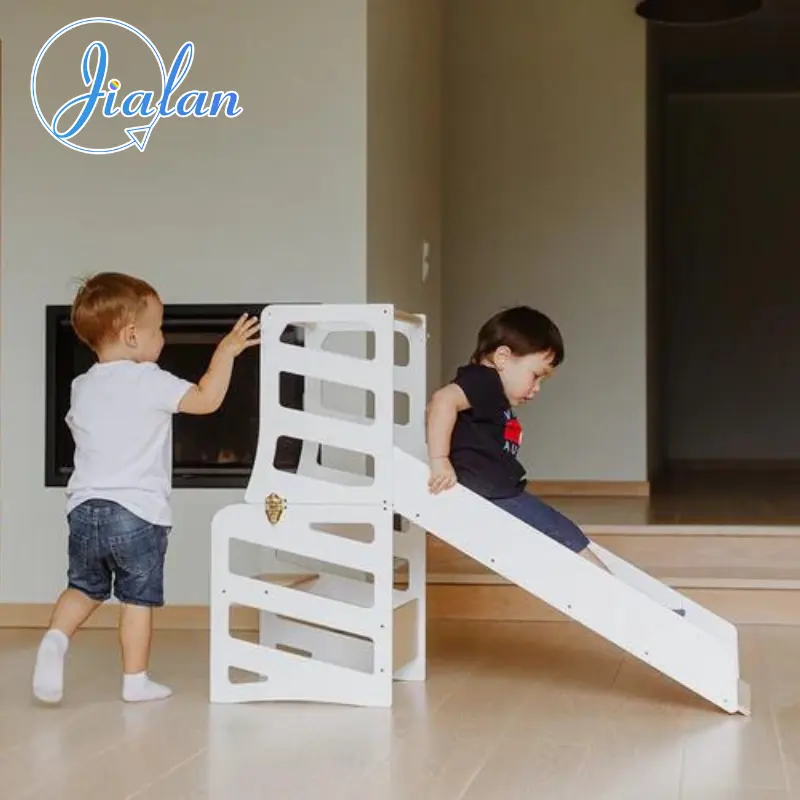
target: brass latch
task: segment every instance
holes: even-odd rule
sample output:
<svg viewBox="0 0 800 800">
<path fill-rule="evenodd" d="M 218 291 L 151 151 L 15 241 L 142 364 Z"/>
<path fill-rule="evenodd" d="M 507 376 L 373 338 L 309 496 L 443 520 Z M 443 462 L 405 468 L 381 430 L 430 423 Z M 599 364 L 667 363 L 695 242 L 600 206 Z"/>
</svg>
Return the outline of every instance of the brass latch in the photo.
<svg viewBox="0 0 800 800">
<path fill-rule="evenodd" d="M 279 522 L 285 511 L 286 505 L 286 500 L 275 493 L 270 493 L 265 499 L 265 513 L 270 523 L 274 525 Z"/>
</svg>

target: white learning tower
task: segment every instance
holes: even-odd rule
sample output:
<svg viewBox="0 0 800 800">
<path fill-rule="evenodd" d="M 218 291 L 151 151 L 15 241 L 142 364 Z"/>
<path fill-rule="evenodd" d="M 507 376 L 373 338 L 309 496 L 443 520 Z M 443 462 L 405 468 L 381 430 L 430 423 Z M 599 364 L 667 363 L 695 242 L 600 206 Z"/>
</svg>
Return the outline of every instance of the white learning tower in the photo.
<svg viewBox="0 0 800 800">
<path fill-rule="evenodd" d="M 606 572 L 461 486 L 435 496 L 428 492 L 424 421 L 426 400 L 426 319 L 386 304 L 292 305 L 267 305 L 261 316 L 260 428 L 255 462 L 243 502 L 222 508 L 212 521 L 210 689 L 211 702 L 310 701 L 366 706 L 392 706 L 394 680 L 425 681 L 426 649 L 426 531 L 435 535 L 728 713 L 750 713 L 749 687 L 740 678 L 737 628 L 594 543 L 593 551 L 611 572 Z M 238 637 L 230 619 L 236 606 L 258 610 L 258 636 Z M 280 391 L 282 374 L 303 377 L 302 410 L 283 406 Z M 296 470 L 275 463 L 275 452 L 282 436 L 302 443 Z M 301 343 L 286 341 L 290 329 L 305 332 Z M 250 674 L 249 681 L 232 680 L 232 669 Z"/>
</svg>

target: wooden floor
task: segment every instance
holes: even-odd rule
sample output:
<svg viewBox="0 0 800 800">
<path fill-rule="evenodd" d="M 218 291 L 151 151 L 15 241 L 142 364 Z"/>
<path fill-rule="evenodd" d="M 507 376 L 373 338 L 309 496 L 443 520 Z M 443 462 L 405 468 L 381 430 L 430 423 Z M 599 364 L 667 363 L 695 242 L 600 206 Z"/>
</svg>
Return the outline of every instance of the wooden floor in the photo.
<svg viewBox="0 0 800 800">
<path fill-rule="evenodd" d="M 115 631 L 88 631 L 78 635 L 68 658 L 67 696 L 61 708 L 39 708 L 30 697 L 31 669 L 41 631 L 0 630 L 0 800 L 178 800 L 195 797 L 222 800 L 517 800 L 776 800 L 800 797 L 800 626 L 790 622 L 800 619 L 800 529 L 800 474 L 686 475 L 660 485 L 651 498 L 550 498 L 601 542 L 635 562 L 692 582 L 710 603 L 715 593 L 734 592 L 730 618 L 783 618 L 790 625 L 740 625 L 742 673 L 753 689 L 753 717 L 727 716 L 572 622 L 431 621 L 429 625 L 429 677 L 425 684 L 397 684 L 392 710 L 290 705 L 210 706 L 207 696 L 207 633 L 159 631 L 156 636 L 153 675 L 176 688 L 176 696 L 161 704 L 128 707 L 119 700 L 119 670 Z M 474 565 L 444 548 L 431 550 L 430 569 L 468 580 L 485 581 Z M 505 586 L 432 586 L 429 599 L 450 589 L 474 595 L 505 592 Z M 493 607 L 512 608 L 504 593 Z"/>
<path fill-rule="evenodd" d="M 78 635 L 68 661 L 68 693 L 61 708 L 39 708 L 29 696 L 29 681 L 38 631 L 0 631 L 0 798 L 51 800 L 179 800 L 184 797 L 223 800 L 303 800 L 314 798 L 364 800 L 514 800 L 518 798 L 577 800 L 773 800 L 800 797 L 800 628 L 743 628 L 742 633 L 743 670 L 753 687 L 753 717 L 747 718 L 723 714 L 576 625 L 556 623 L 491 623 L 439 622 L 430 626 L 430 672 L 425 684 L 397 684 L 393 710 L 291 705 L 210 706 L 207 700 L 207 635 L 195 632 L 157 633 L 153 673 L 176 688 L 176 696 L 160 704 L 131 706 L 118 701 L 118 667 L 114 632 L 90 631 Z"/>
<path fill-rule="evenodd" d="M 550 503 L 574 518 L 579 523 L 593 530 L 630 525 L 665 526 L 793 526 L 800 529 L 800 470 L 766 470 L 687 470 L 673 473 L 655 483 L 650 497 L 558 497 L 546 498 Z"/>
</svg>

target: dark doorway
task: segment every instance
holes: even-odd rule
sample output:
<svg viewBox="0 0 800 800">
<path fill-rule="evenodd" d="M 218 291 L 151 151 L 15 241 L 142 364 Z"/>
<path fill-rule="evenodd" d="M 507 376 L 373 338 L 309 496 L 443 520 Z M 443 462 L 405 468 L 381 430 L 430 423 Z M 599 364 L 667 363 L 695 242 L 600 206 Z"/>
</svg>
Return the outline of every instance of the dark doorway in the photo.
<svg viewBox="0 0 800 800">
<path fill-rule="evenodd" d="M 800 466 L 800 432 L 796 410 L 800 387 L 800 319 L 796 311 L 800 288 L 800 147 L 800 1 L 766 2 L 763 12 L 731 24 L 689 28 L 649 26 L 649 203 L 650 423 L 651 481 L 690 471 L 796 471 Z"/>
</svg>

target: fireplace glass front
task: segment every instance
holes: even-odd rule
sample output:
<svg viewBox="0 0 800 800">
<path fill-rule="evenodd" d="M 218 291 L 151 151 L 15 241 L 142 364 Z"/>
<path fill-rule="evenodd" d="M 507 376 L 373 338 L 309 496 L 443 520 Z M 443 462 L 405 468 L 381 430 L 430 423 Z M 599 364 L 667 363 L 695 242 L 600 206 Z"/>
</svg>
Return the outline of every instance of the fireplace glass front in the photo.
<svg viewBox="0 0 800 800">
<path fill-rule="evenodd" d="M 173 485 L 177 488 L 245 488 L 254 462 L 259 420 L 259 347 L 253 347 L 242 353 L 236 360 L 229 391 L 221 408 L 215 414 L 200 416 L 176 414 L 173 425 Z M 70 324 L 70 308 L 66 306 L 47 306 L 46 313 L 46 442 L 45 486 L 65 486 L 72 471 L 74 445 L 65 419 L 69 406 L 71 384 L 74 378 L 91 367 L 95 356 L 75 335 Z M 192 381 L 198 381 L 205 371 L 217 344 L 244 312 L 259 316 L 263 307 L 210 304 L 206 305 L 165 305 L 163 328 L 165 344 L 159 363 L 163 368 Z M 304 384 L 301 376 L 283 374 L 280 387 L 281 403 L 289 408 L 302 409 Z M 278 441 L 274 461 L 278 469 L 293 470 L 298 466 L 301 442 L 284 436 Z M 284 334 L 284 340 L 302 346 L 302 329 L 289 327 Z"/>
</svg>

